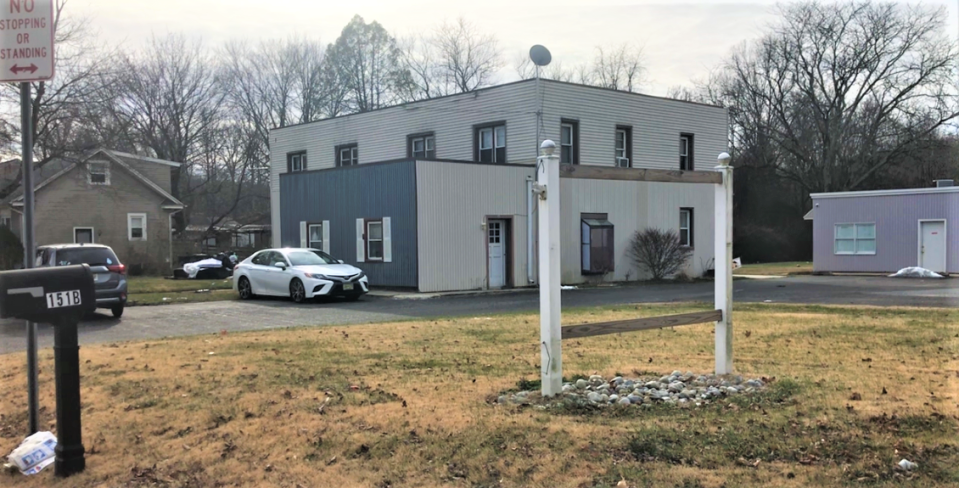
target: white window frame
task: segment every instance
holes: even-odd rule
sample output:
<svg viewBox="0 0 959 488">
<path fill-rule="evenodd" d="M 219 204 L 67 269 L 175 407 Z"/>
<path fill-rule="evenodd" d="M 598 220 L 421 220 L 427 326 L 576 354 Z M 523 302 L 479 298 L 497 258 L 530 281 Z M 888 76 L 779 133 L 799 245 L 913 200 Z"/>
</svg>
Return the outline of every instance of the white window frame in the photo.
<svg viewBox="0 0 959 488">
<path fill-rule="evenodd" d="M 204 247 L 211 248 L 213 248 L 217 247 L 217 239 L 216 235 L 211 235 L 213 236 L 208 236 L 204 238 L 203 243 Z M 214 242 L 210 243 L 211 239 Z"/>
<path fill-rule="evenodd" d="M 127 213 L 128 235 L 128 241 L 147 241 L 147 213 Z M 138 238 L 133 237 L 133 219 L 138 217 L 142 219 L 142 237 Z"/>
<path fill-rule="evenodd" d="M 505 153 L 507 136 L 505 123 L 499 125 L 483 127 L 478 130 L 478 149 L 477 160 L 482 161 L 481 153 L 485 150 L 490 150 L 492 155 L 490 163 L 506 163 L 506 157 Z M 489 133 L 492 146 L 484 146 L 483 134 Z M 497 157 L 497 149 L 504 148 L 504 160 L 500 161 Z"/>
<path fill-rule="evenodd" d="M 323 250 L 323 223 L 311 223 L 307 225 L 307 247 L 314 249 Z M 318 227 L 320 240 L 316 241 L 312 240 L 312 228 Z M 314 246 L 314 243 L 319 244 Z"/>
<path fill-rule="evenodd" d="M 615 152 L 617 161 L 621 158 L 627 158 L 628 151 L 627 150 L 628 138 L 627 129 L 616 129 L 615 136 Z M 622 143 L 622 146 L 619 144 Z"/>
<path fill-rule="evenodd" d="M 690 157 L 693 138 L 689 135 L 684 134 L 680 136 L 680 165 L 679 169 L 683 171 L 692 171 L 694 168 L 694 163 Z"/>
<path fill-rule="evenodd" d="M 693 238 L 693 211 L 689 208 L 680 208 L 680 215 L 679 230 L 680 244 L 683 246 L 692 248 L 694 243 Z M 686 239 L 683 243 L 682 236 L 682 231 L 686 230 Z M 683 215 L 686 215 L 686 226 L 683 225 Z"/>
<path fill-rule="evenodd" d="M 0 217 L 0 226 L 4 226 L 10 228 L 11 223 L 12 221 L 11 217 Z"/>
<path fill-rule="evenodd" d="M 349 146 L 339 148 L 337 166 L 344 167 L 358 165 L 358 145 L 351 145 Z M 345 151 L 349 154 L 347 158 L 343 157 Z"/>
<path fill-rule="evenodd" d="M 383 219 L 372 219 L 365 222 L 365 233 L 364 235 L 366 243 L 366 261 L 383 261 L 384 259 L 385 249 Z M 381 242 L 381 253 L 379 257 L 373 257 L 370 252 L 370 242 Z M 381 231 L 381 238 L 377 239 L 372 239 L 370 236 L 370 227 L 374 224 L 379 224 Z"/>
<path fill-rule="evenodd" d="M 435 135 L 425 135 L 412 138 L 410 141 L 410 151 L 411 157 L 415 158 L 419 157 L 423 159 L 435 159 Z M 423 146 L 422 156 L 417 156 L 417 152 L 415 149 L 416 142 L 421 142 Z M 431 157 L 430 153 L 433 153 Z"/>
<path fill-rule="evenodd" d="M 878 250 L 878 246 L 875 222 L 844 222 L 844 223 L 834 223 L 834 255 L 876 255 Z M 866 227 L 869 226 L 873 227 L 873 238 L 859 238 L 859 227 Z M 840 252 L 838 248 L 839 241 L 853 241 L 853 252 Z M 852 226 L 853 233 L 851 238 L 839 238 L 839 228 L 843 226 Z M 873 251 L 859 251 L 859 241 L 873 241 Z"/>
<path fill-rule="evenodd" d="M 306 153 L 298 153 L 290 155 L 290 172 L 300 172 L 306 170 Z"/>
<path fill-rule="evenodd" d="M 110 186 L 110 167 L 108 162 L 100 161 L 87 162 L 87 180 L 90 185 L 105 186 Z M 93 174 L 100 174 L 99 172 L 95 173 L 93 168 L 103 166 L 104 182 L 93 182 Z"/>
<path fill-rule="evenodd" d="M 575 147 L 576 126 L 572 123 L 565 122 L 561 124 L 560 144 L 561 154 L 563 154 L 563 150 L 565 147 L 569 156 L 569 161 L 560 161 L 561 163 L 568 164 L 577 164 L 576 158 Z M 568 130 L 568 142 L 563 142 L 565 134 Z"/>
<path fill-rule="evenodd" d="M 96 242 L 96 236 L 94 227 L 73 227 L 73 244 L 80 244 L 77 240 L 77 230 L 89 230 L 91 237 L 91 244 Z"/>
</svg>

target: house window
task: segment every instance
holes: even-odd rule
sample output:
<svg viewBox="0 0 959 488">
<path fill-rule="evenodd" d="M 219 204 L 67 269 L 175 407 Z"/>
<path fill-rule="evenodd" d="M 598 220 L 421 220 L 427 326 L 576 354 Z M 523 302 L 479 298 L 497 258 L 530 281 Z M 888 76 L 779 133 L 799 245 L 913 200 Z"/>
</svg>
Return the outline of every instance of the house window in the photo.
<svg viewBox="0 0 959 488">
<path fill-rule="evenodd" d="M 417 159 L 435 159 L 435 136 L 431 133 L 429 134 L 421 134 L 408 136 L 408 156 Z"/>
<path fill-rule="evenodd" d="M 876 234 L 875 223 L 850 223 L 848 224 L 836 224 L 834 234 L 834 253 L 838 255 L 876 255 Z"/>
<path fill-rule="evenodd" d="M 146 213 L 128 213 L 128 240 L 133 241 L 143 241 L 147 240 L 146 228 L 147 224 Z"/>
<path fill-rule="evenodd" d="M 109 185 L 110 183 L 109 165 L 105 162 L 90 162 L 88 165 L 88 182 L 92 185 Z"/>
<path fill-rule="evenodd" d="M 358 148 L 357 144 L 347 145 L 337 146 L 336 151 L 336 164 L 338 167 L 358 165 Z"/>
<path fill-rule="evenodd" d="M 382 220 L 368 220 L 366 223 L 366 242 L 367 260 L 372 261 L 378 261 L 383 260 L 383 225 Z"/>
<path fill-rule="evenodd" d="M 9 228 L 11 223 L 11 218 L 9 217 L 0 217 L 0 226 L 1 226 Z"/>
<path fill-rule="evenodd" d="M 236 233 L 234 237 L 234 247 L 240 248 L 247 247 L 252 247 L 254 242 L 253 233 L 243 232 L 245 233 Z"/>
<path fill-rule="evenodd" d="M 314 249 L 323 250 L 323 237 L 322 224 L 308 224 L 308 247 Z"/>
<path fill-rule="evenodd" d="M 680 170 L 687 171 L 694 171 L 693 148 L 693 134 L 681 134 L 680 139 Z"/>
<path fill-rule="evenodd" d="M 291 153 L 287 155 L 288 159 L 288 172 L 296 172 L 305 171 L 307 168 L 307 157 L 306 152 L 299 152 L 295 153 Z"/>
<path fill-rule="evenodd" d="M 74 243 L 79 244 L 87 244 L 94 243 L 94 228 L 90 227 L 74 227 L 73 231 L 74 233 Z"/>
<path fill-rule="evenodd" d="M 615 165 L 618 167 L 632 167 L 632 128 L 627 126 L 617 126 L 615 133 Z"/>
<path fill-rule="evenodd" d="M 581 262 L 582 274 L 586 275 L 593 274 L 603 274 L 614 271 L 614 226 L 607 218 L 607 214 L 585 214 L 581 215 Z"/>
<path fill-rule="evenodd" d="M 560 162 L 566 164 L 579 164 L 578 155 L 579 155 L 578 146 L 578 122 L 570 120 L 561 120 L 561 141 L 560 145 L 561 153 L 561 157 Z"/>
<path fill-rule="evenodd" d="M 679 237 L 681 245 L 692 248 L 694 243 L 693 238 L 694 234 L 693 219 L 693 208 L 681 208 L 680 211 Z"/>
<path fill-rule="evenodd" d="M 215 248 L 217 245 L 217 239 L 215 235 L 213 236 L 209 236 L 204 239 L 204 246 L 210 248 Z"/>
<path fill-rule="evenodd" d="M 506 124 L 499 123 L 476 128 L 477 148 L 477 161 L 489 163 L 506 163 Z"/>
</svg>

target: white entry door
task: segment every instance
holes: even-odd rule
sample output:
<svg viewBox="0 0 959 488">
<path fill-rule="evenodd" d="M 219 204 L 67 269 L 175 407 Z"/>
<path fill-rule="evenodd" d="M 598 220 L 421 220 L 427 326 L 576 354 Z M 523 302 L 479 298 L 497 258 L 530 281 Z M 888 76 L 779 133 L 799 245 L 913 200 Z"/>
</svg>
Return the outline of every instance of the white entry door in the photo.
<svg viewBox="0 0 959 488">
<path fill-rule="evenodd" d="M 946 256 L 945 221 L 920 221 L 919 266 L 926 269 L 937 272 L 946 272 Z"/>
<path fill-rule="evenodd" d="M 488 279 L 490 288 L 503 288 L 506 284 L 506 256 L 505 252 L 506 248 L 506 226 L 504 220 L 490 220 L 487 227 L 488 255 Z"/>
</svg>

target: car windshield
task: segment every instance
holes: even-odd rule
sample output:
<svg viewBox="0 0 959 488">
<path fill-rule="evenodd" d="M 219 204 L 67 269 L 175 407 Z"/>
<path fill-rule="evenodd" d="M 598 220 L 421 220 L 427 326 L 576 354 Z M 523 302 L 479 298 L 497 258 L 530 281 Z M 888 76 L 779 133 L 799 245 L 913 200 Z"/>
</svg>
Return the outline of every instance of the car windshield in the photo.
<svg viewBox="0 0 959 488">
<path fill-rule="evenodd" d="M 57 250 L 56 255 L 56 266 L 63 266 L 79 264 L 87 264 L 91 266 L 107 266 L 119 264 L 117 257 L 111 249 L 107 248 L 67 248 Z"/>
<path fill-rule="evenodd" d="M 300 266 L 321 265 L 334 264 L 334 261 L 329 256 L 319 254 L 321 253 L 306 251 L 295 251 L 287 254 L 287 256 L 290 261 L 292 266 Z"/>
</svg>

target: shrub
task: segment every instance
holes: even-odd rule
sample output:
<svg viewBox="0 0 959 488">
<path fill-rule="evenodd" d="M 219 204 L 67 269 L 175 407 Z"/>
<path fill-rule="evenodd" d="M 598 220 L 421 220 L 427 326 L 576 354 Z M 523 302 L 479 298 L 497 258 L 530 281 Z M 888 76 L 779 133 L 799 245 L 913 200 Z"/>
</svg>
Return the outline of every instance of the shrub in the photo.
<svg viewBox="0 0 959 488">
<path fill-rule="evenodd" d="M 637 232 L 632 236 L 627 251 L 627 256 L 637 268 L 647 270 L 654 280 L 660 280 L 675 274 L 684 267 L 692 255 L 692 249 L 681 244 L 678 234 L 672 230 L 665 230 L 653 228 L 648 228 Z"/>
<path fill-rule="evenodd" d="M 23 262 L 23 245 L 20 239 L 6 226 L 0 226 L 0 269 L 9 270 L 22 266 Z"/>
</svg>

